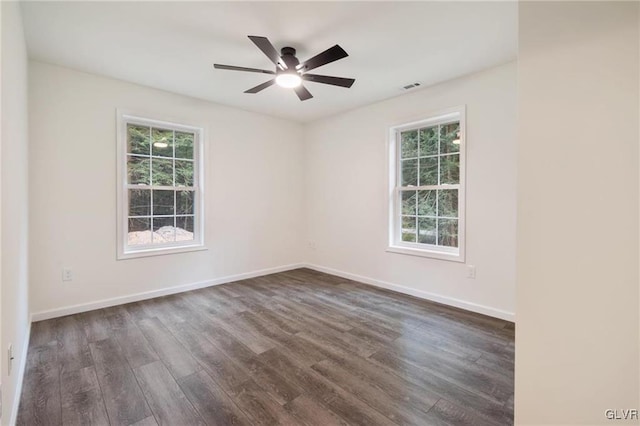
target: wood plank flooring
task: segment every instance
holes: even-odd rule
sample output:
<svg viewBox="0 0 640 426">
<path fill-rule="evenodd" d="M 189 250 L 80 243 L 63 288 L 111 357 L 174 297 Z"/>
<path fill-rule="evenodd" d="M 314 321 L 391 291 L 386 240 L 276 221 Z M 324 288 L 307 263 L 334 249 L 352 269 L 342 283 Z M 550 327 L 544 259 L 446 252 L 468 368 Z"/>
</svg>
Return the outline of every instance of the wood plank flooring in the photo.
<svg viewBox="0 0 640 426">
<path fill-rule="evenodd" d="M 307 269 L 300 269 L 140 302 L 34 323 L 32 331 L 17 425 L 320 425 L 513 425 L 514 327 L 512 323 L 424 301 Z"/>
</svg>

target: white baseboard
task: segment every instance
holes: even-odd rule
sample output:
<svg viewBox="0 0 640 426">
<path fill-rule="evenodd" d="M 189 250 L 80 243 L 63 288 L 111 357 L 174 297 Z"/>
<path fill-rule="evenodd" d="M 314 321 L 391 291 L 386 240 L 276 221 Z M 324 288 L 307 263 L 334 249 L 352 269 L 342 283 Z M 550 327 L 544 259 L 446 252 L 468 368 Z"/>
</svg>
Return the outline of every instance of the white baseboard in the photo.
<svg viewBox="0 0 640 426">
<path fill-rule="evenodd" d="M 68 315 L 119 305 L 183 292 L 227 283 L 235 281 L 257 277 L 290 270 L 305 267 L 305 264 L 291 264 L 282 266 L 270 268 L 203 281 L 156 290 L 118 297 L 82 304 L 33 313 L 30 319 L 34 322 L 45 320 Z"/>
<path fill-rule="evenodd" d="M 271 274 L 304 267 L 337 276 L 420 298 L 505 320 L 514 322 L 516 317 L 514 313 L 466 301 L 383 281 L 368 277 L 313 264 L 299 263 L 270 268 L 198 282 L 108 299 L 50 310 L 33 313 L 31 317 L 32 321 L 38 321 L 119 305 L 188 291 Z"/>
<path fill-rule="evenodd" d="M 515 313 L 510 312 L 466 301 L 436 294 L 420 290 L 367 277 L 322 266 L 313 264 L 306 264 L 305 267 L 321 272 L 337 276 L 367 284 L 420 298 L 474 312 L 505 320 L 515 322 Z"/>
<path fill-rule="evenodd" d="M 30 320 L 27 326 L 26 334 L 25 336 L 17 373 L 17 379 L 13 405 L 11 411 L 9 425 L 16 425 L 17 419 L 22 391 L 24 377 L 28 352 L 29 343 L 30 339 L 31 325 L 32 320 Z"/>
</svg>

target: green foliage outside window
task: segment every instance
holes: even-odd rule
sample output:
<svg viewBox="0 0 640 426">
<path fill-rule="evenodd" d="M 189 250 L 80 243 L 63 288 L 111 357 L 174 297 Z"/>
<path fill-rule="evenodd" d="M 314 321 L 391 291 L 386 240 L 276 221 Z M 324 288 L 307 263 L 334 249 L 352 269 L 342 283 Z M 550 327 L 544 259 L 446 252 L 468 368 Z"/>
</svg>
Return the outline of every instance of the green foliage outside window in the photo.
<svg viewBox="0 0 640 426">
<path fill-rule="evenodd" d="M 195 191 L 188 189 L 178 189 L 182 187 L 194 187 L 194 147 L 195 135 L 190 133 L 130 124 L 127 127 L 127 184 L 137 185 L 136 189 L 129 189 L 128 198 L 129 212 L 128 228 L 130 244 L 149 244 L 158 240 L 162 242 L 193 238 L 195 206 Z M 156 189 L 160 186 L 173 188 Z"/>
<path fill-rule="evenodd" d="M 458 185 L 460 181 L 460 167 L 459 122 L 454 122 L 400 133 L 400 182 L 402 187 L 401 194 L 401 237 L 402 241 L 456 247 L 458 246 L 458 189 L 447 189 L 441 185 Z M 430 186 L 434 189 L 406 189 L 413 186 L 417 187 Z"/>
</svg>

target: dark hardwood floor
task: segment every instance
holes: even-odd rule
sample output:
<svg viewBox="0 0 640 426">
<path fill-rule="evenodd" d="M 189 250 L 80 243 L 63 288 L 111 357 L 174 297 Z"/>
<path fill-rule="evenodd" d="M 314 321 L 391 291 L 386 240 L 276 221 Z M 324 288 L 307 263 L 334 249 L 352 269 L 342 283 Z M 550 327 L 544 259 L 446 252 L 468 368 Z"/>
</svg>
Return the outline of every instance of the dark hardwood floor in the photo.
<svg viewBox="0 0 640 426">
<path fill-rule="evenodd" d="M 513 424 L 514 324 L 413 298 L 306 269 L 292 271 L 41 322 L 33 323 L 18 421 L 18 425 L 323 425 L 506 425 Z"/>
</svg>

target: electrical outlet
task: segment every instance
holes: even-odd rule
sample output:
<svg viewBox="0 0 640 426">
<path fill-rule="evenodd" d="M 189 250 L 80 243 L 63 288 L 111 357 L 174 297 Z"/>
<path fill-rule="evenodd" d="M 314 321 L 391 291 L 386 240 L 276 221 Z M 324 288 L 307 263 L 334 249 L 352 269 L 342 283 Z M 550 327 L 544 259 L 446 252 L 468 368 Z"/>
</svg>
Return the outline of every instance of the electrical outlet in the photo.
<svg viewBox="0 0 640 426">
<path fill-rule="evenodd" d="M 12 366 L 14 358 L 13 352 L 13 348 L 12 344 L 9 344 L 8 351 L 7 350 L 8 356 L 7 355 L 8 365 L 8 375 L 11 375 L 12 370 Z"/>
<path fill-rule="evenodd" d="M 73 273 L 71 268 L 63 268 L 62 273 L 62 281 L 72 281 L 73 277 Z"/>
<path fill-rule="evenodd" d="M 311 250 L 316 250 L 317 247 L 315 241 L 309 241 L 308 245 Z"/>
<path fill-rule="evenodd" d="M 476 267 L 473 265 L 467 265 L 467 278 L 474 279 L 476 278 Z"/>
</svg>

